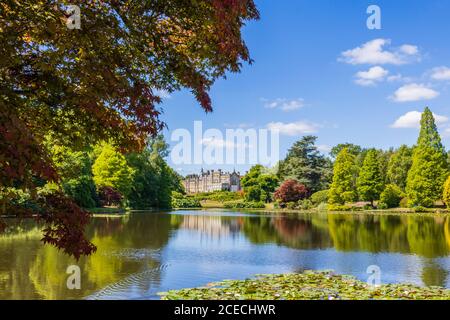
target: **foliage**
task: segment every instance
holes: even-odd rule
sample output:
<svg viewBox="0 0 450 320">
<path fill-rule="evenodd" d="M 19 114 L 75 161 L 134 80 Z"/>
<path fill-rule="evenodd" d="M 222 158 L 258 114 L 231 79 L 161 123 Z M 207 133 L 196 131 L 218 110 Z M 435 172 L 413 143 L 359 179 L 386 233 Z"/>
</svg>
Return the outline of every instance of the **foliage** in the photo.
<svg viewBox="0 0 450 320">
<path fill-rule="evenodd" d="M 411 168 L 408 173 L 406 191 L 409 201 L 409 205 L 413 207 L 418 206 L 430 207 L 434 205 L 434 202 L 442 197 L 443 186 L 448 174 L 447 156 L 441 143 L 441 139 L 437 130 L 433 115 L 428 107 L 422 114 L 421 123 L 421 128 L 416 147 L 414 148 Z"/>
<path fill-rule="evenodd" d="M 311 195 L 310 200 L 311 200 L 313 204 L 318 205 L 322 203 L 326 203 L 328 202 L 328 198 L 329 190 L 323 190 L 314 193 Z"/>
<path fill-rule="evenodd" d="M 404 193 L 400 187 L 394 184 L 388 184 L 385 188 L 381 194 L 380 199 L 378 206 L 381 210 L 381 206 L 382 204 L 384 208 L 394 208 L 399 206 L 402 199 L 405 196 Z"/>
<path fill-rule="evenodd" d="M 443 190 L 443 194 L 442 198 L 444 203 L 447 207 L 448 208 L 450 208 L 450 176 L 446 179 Z"/>
<path fill-rule="evenodd" d="M 376 150 L 371 149 L 373 150 L 369 150 L 360 169 L 359 174 L 357 180 L 357 190 L 361 200 L 370 201 L 373 205 L 373 201 L 378 199 L 384 185 L 382 176 L 380 170 L 380 166 Z"/>
<path fill-rule="evenodd" d="M 164 159 L 168 153 L 168 146 L 163 137 L 159 136 L 148 141 L 147 146 L 142 153 L 134 153 L 127 155 L 127 159 L 128 163 L 134 172 L 130 195 L 128 197 L 128 204 L 131 208 L 136 209 L 163 208 L 170 208 L 172 204 L 171 196 L 173 191 L 182 192 L 183 188 L 181 184 L 181 177 L 175 171 L 170 168 Z"/>
<path fill-rule="evenodd" d="M 286 159 L 279 163 L 278 174 L 281 180 L 288 180 L 293 179 L 304 185 L 312 192 L 318 191 L 328 187 L 332 176 L 332 164 L 330 160 L 320 153 L 315 144 L 317 137 L 313 136 L 304 136 L 300 141 L 295 142 L 288 152 Z"/>
<path fill-rule="evenodd" d="M 172 201 L 171 206 L 174 208 L 200 208 L 202 207 L 200 201 L 196 198 L 191 196 L 187 196 L 175 191 L 172 194 Z"/>
<path fill-rule="evenodd" d="M 239 200 L 237 201 L 229 201 L 224 203 L 224 208 L 231 209 L 264 209 L 266 205 L 262 202 L 254 201 L 245 201 Z"/>
<path fill-rule="evenodd" d="M 399 206 L 401 208 L 406 208 L 408 207 L 409 199 L 407 197 L 403 197 L 400 201 Z"/>
<path fill-rule="evenodd" d="M 120 153 L 110 144 L 104 144 L 101 148 L 101 152 L 95 161 L 92 167 L 94 181 L 98 189 L 105 187 L 112 187 L 121 193 L 125 198 L 130 195 L 132 187 L 134 171 L 128 164 L 125 156 Z"/>
<path fill-rule="evenodd" d="M 278 179 L 275 175 L 270 173 L 266 173 L 264 167 L 260 165 L 254 165 L 249 171 L 241 180 L 241 184 L 244 190 L 245 195 L 245 199 L 248 201 L 261 202 L 267 202 L 271 200 L 271 196 L 278 184 Z"/>
<path fill-rule="evenodd" d="M 243 62 L 251 62 L 248 50 L 241 37 L 241 30 L 246 21 L 258 19 L 259 14 L 252 0 L 224 1 L 220 0 L 191 2 L 158 0 L 137 2 L 131 6 L 125 2 L 112 1 L 78 2 L 82 15 L 82 27 L 78 29 L 68 28 L 67 4 L 63 2 L 22 0 L 24 1 L 5 1 L 0 4 L 0 55 L 2 59 L 0 66 L 0 188 L 17 187 L 28 190 L 35 198 L 36 180 L 60 183 L 59 176 L 43 143 L 49 133 L 63 145 L 76 148 L 111 139 L 124 151 L 141 151 L 149 135 L 154 135 L 165 126 L 159 118 L 162 110 L 157 106 L 161 99 L 157 91 L 171 92 L 184 88 L 189 88 L 204 110 L 212 111 L 212 104 L 208 92 L 214 81 L 227 73 L 240 71 Z M 86 221 L 84 211 L 73 208 L 70 201 L 60 201 L 81 221 Z M 54 213 L 48 217 L 58 217 Z M 65 221 L 54 220 L 59 224 Z"/>
<path fill-rule="evenodd" d="M 363 152 L 363 150 L 360 146 L 350 143 L 342 143 L 344 144 L 339 144 L 333 147 L 330 152 L 330 156 L 335 159 L 336 159 L 339 153 L 345 148 L 347 149 L 347 151 L 356 157 L 361 153 Z"/>
<path fill-rule="evenodd" d="M 309 194 L 309 191 L 304 185 L 293 179 L 288 179 L 282 183 L 280 187 L 276 190 L 274 194 L 274 198 L 280 201 L 285 203 L 290 202 L 296 202 L 303 199 L 307 198 Z"/>
<path fill-rule="evenodd" d="M 391 158 L 390 158 L 387 171 L 387 175 L 388 183 L 397 185 L 403 190 L 405 190 L 408 173 L 411 167 L 412 163 L 412 155 L 413 149 L 403 144 L 399 149 L 395 151 Z"/>
<path fill-rule="evenodd" d="M 353 202 L 356 198 L 356 178 L 355 157 L 347 148 L 343 148 L 339 153 L 336 158 L 334 165 L 333 172 L 333 180 L 331 186 L 330 185 L 328 204 L 334 204 L 341 205 L 347 202 Z"/>
<path fill-rule="evenodd" d="M 242 193 L 238 192 L 226 191 L 214 191 L 212 192 L 208 192 L 195 194 L 194 197 L 200 201 L 209 200 L 223 202 L 237 200 L 242 199 L 243 197 Z"/>
<path fill-rule="evenodd" d="M 121 193 L 112 187 L 106 186 L 102 186 L 104 187 L 100 187 L 98 192 L 99 194 L 99 199 L 102 206 L 118 206 L 122 203 L 123 197 Z"/>
<path fill-rule="evenodd" d="M 330 271 L 306 271 L 299 273 L 273 275 L 258 275 L 256 279 L 236 280 L 227 280 L 210 284 L 206 287 L 198 288 L 175 290 L 159 293 L 164 300 L 272 300 L 365 300 L 384 299 L 418 300 L 427 299 L 446 300 L 450 299 L 450 290 L 437 287 L 422 287 L 406 284 L 384 284 L 377 287 L 372 287 L 365 282 L 360 281 L 350 276 L 338 275 Z"/>
</svg>

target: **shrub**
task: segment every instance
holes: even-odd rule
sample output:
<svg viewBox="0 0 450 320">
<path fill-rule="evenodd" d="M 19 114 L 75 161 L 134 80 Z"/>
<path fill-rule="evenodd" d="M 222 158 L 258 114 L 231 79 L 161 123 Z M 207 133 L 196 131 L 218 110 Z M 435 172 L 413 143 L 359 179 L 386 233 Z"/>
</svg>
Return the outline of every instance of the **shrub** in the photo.
<svg viewBox="0 0 450 320">
<path fill-rule="evenodd" d="M 328 204 L 328 211 L 351 211 L 352 209 L 352 207 L 347 205 L 334 205 Z"/>
<path fill-rule="evenodd" d="M 313 204 L 311 200 L 307 199 L 302 200 L 298 201 L 297 206 L 298 209 L 303 210 L 308 210 L 312 208 L 313 208 Z"/>
<path fill-rule="evenodd" d="M 450 208 L 450 175 L 446 180 L 444 184 L 443 192 L 443 196 L 442 198 L 444 203 L 446 204 L 447 208 Z"/>
<path fill-rule="evenodd" d="M 399 204 L 399 207 L 402 208 L 408 208 L 409 199 L 407 197 L 403 197 L 405 198 L 402 198 Z"/>
<path fill-rule="evenodd" d="M 243 201 L 239 200 L 241 201 L 233 201 L 225 202 L 224 204 L 224 208 L 233 209 L 260 209 L 265 208 L 265 204 L 262 202 L 247 201 Z"/>
<path fill-rule="evenodd" d="M 183 195 L 180 193 L 176 192 L 172 192 L 172 199 L 171 204 L 173 208 L 201 208 L 201 204 L 199 200 L 194 197 Z"/>
<path fill-rule="evenodd" d="M 297 203 L 295 202 L 287 202 L 285 205 L 287 209 L 288 209 L 292 210 L 297 208 Z"/>
<path fill-rule="evenodd" d="M 120 205 L 123 198 L 122 194 L 118 191 L 111 187 L 105 186 L 100 188 L 98 193 L 99 195 L 100 204 L 103 206 L 111 206 Z"/>
<path fill-rule="evenodd" d="M 260 186 L 256 185 L 254 186 L 250 186 L 245 189 L 245 197 L 246 201 L 250 202 L 254 201 L 255 202 L 259 202 L 261 199 L 261 194 L 262 190 L 261 190 Z"/>
<path fill-rule="evenodd" d="M 289 179 L 284 181 L 280 187 L 275 191 L 274 195 L 275 199 L 279 200 L 286 203 L 291 202 L 296 202 L 300 200 L 305 199 L 309 195 L 309 191 L 304 185 L 293 179 Z"/>
<path fill-rule="evenodd" d="M 421 213 L 427 212 L 427 208 L 422 206 L 417 206 L 413 208 L 414 212 Z"/>
<path fill-rule="evenodd" d="M 317 206 L 317 210 L 320 211 L 327 211 L 328 209 L 328 204 L 324 202 L 325 203 L 321 203 Z"/>
<path fill-rule="evenodd" d="M 398 207 L 404 195 L 403 191 L 396 185 L 392 184 L 388 184 L 385 188 L 380 197 L 380 204 L 385 204 L 383 205 L 387 208 L 391 208 Z"/>
<path fill-rule="evenodd" d="M 329 190 L 321 190 L 323 191 L 319 191 L 312 194 L 310 198 L 312 202 L 314 205 L 318 205 L 322 203 L 327 203 L 328 201 L 328 196 Z"/>
<path fill-rule="evenodd" d="M 377 209 L 381 209 L 382 210 L 390 208 L 386 205 L 388 204 L 382 203 L 380 202 L 377 206 Z"/>
</svg>

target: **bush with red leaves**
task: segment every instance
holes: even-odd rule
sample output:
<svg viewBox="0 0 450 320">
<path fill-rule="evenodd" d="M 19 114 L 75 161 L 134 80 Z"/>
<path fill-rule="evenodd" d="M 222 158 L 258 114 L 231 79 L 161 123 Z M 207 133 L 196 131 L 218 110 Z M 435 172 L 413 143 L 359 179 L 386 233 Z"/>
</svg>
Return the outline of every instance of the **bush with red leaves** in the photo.
<svg viewBox="0 0 450 320">
<path fill-rule="evenodd" d="M 273 197 L 283 203 L 294 202 L 305 199 L 309 196 L 309 191 L 304 185 L 293 179 L 289 179 L 284 182 L 275 192 Z"/>
<path fill-rule="evenodd" d="M 123 198 L 122 194 L 114 188 L 105 186 L 106 187 L 101 187 L 99 190 L 99 196 L 100 202 L 102 206 L 119 206 Z"/>
</svg>

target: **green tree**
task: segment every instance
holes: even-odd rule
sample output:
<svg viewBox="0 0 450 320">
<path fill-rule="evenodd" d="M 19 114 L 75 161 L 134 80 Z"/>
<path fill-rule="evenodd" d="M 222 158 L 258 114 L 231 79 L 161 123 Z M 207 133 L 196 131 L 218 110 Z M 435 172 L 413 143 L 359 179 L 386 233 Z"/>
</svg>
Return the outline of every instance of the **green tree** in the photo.
<svg viewBox="0 0 450 320">
<path fill-rule="evenodd" d="M 404 197 L 404 193 L 400 187 L 394 184 L 388 184 L 383 191 L 380 196 L 380 200 L 378 205 L 379 209 L 380 207 L 391 208 L 398 207 L 402 198 Z"/>
<path fill-rule="evenodd" d="M 61 180 L 61 185 L 65 194 L 73 199 L 75 203 L 84 208 L 92 208 L 98 206 L 98 199 L 95 184 L 93 180 L 92 169 L 92 162 L 88 150 L 84 151 L 74 151 L 67 147 L 52 143 L 51 139 L 47 139 L 46 145 L 49 150 L 51 158 Z"/>
<path fill-rule="evenodd" d="M 335 161 L 333 169 L 333 180 L 330 187 L 328 199 L 328 204 L 342 204 L 356 200 L 356 178 L 355 155 L 349 152 L 348 148 L 343 148 L 338 154 Z"/>
<path fill-rule="evenodd" d="M 441 198 L 444 182 L 448 175 L 448 170 L 447 157 L 436 126 L 433 115 L 428 106 L 423 113 L 421 119 L 421 127 L 419 136 L 416 147 L 414 148 L 411 167 L 408 173 L 406 191 L 410 206 L 420 206 L 429 207 L 433 206 L 435 201 Z"/>
<path fill-rule="evenodd" d="M 276 175 L 272 174 L 261 165 L 254 165 L 249 171 L 241 180 L 241 184 L 245 192 L 246 200 L 251 201 L 261 201 L 268 202 L 272 199 L 272 194 L 275 190 L 278 185 L 278 179 Z"/>
<path fill-rule="evenodd" d="M 357 179 L 357 191 L 361 200 L 366 201 L 370 201 L 373 207 L 373 201 L 379 198 L 380 194 L 383 190 L 384 184 L 382 174 L 381 175 L 378 153 L 376 150 L 372 149 L 367 152 L 367 153 Z"/>
<path fill-rule="evenodd" d="M 443 201 L 447 207 L 448 208 L 450 209 L 450 176 L 446 179 L 443 190 L 443 195 L 442 197 Z"/>
<path fill-rule="evenodd" d="M 312 192 L 322 190 L 327 188 L 332 178 L 332 164 L 330 160 L 320 153 L 315 144 L 317 137 L 313 136 L 304 136 L 301 140 L 295 142 L 288 152 L 286 159 L 279 163 L 278 174 L 281 180 L 293 179 L 304 185 Z"/>
<path fill-rule="evenodd" d="M 358 156 L 363 150 L 360 146 L 350 143 L 342 143 L 344 144 L 339 144 L 333 147 L 330 152 L 330 156 L 334 159 L 336 159 L 338 154 L 345 148 L 347 149 L 349 153 L 353 154 L 354 156 Z"/>
<path fill-rule="evenodd" d="M 401 145 L 399 149 L 396 150 L 390 159 L 388 164 L 387 173 L 387 178 L 389 183 L 394 184 L 398 186 L 405 191 L 408 174 L 412 164 L 412 153 L 413 149 L 405 145 Z"/>
<path fill-rule="evenodd" d="M 97 188 L 104 187 L 111 187 L 117 190 L 126 198 L 129 196 L 132 188 L 134 170 L 129 166 L 125 157 L 110 144 L 104 144 L 101 148 L 101 152 L 95 161 L 92 168 L 93 174 L 93 178 Z"/>
</svg>

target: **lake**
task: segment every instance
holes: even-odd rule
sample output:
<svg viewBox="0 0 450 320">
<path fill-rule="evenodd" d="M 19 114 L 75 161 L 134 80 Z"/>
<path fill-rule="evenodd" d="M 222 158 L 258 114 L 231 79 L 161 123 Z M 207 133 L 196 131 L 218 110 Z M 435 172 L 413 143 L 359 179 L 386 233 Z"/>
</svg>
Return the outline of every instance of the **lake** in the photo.
<svg viewBox="0 0 450 320">
<path fill-rule="evenodd" d="M 332 269 L 339 273 L 354 275 L 365 282 L 368 277 L 367 268 L 372 265 L 380 266 L 382 283 L 403 282 L 450 287 L 450 216 L 391 215 L 359 214 L 307 213 L 291 216 L 272 214 L 233 212 L 222 210 L 199 210 L 201 211 L 135 212 L 121 216 L 95 216 L 87 230 L 89 238 L 99 249 L 93 256 L 81 258 L 78 262 L 55 249 L 40 242 L 41 231 L 34 221 L 28 220 L 21 221 L 9 220 L 9 230 L 0 236 L 0 299 L 158 299 L 157 292 L 173 289 L 201 286 L 213 281 L 228 279 L 244 279 L 255 274 L 297 272 L 307 269 L 324 270 Z M 66 272 L 69 265 L 79 265 L 81 272 L 81 290 L 68 290 L 66 283 L 68 276 Z"/>
</svg>

